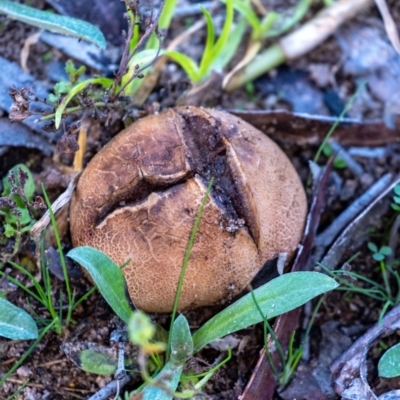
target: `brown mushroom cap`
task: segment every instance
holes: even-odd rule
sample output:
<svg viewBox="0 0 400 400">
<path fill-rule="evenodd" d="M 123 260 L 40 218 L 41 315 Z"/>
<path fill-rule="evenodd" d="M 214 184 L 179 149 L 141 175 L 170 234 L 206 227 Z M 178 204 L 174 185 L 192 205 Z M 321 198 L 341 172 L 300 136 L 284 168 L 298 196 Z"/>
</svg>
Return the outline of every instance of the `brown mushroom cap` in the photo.
<svg viewBox="0 0 400 400">
<path fill-rule="evenodd" d="M 131 299 L 138 308 L 148 312 L 166 312 L 171 311 L 185 252 L 195 219 L 210 178 L 214 177 L 215 181 L 201 219 L 185 278 L 179 305 L 179 309 L 188 309 L 229 300 L 242 289 L 267 262 L 282 253 L 292 255 L 301 238 L 306 215 L 306 198 L 299 177 L 288 159 L 278 146 L 262 133 L 241 119 L 221 111 L 191 107 L 181 107 L 141 119 L 117 135 L 93 158 L 81 176 L 72 200 L 70 216 L 73 246 L 88 245 L 102 250 L 119 265 L 131 260 L 123 270 Z"/>
</svg>

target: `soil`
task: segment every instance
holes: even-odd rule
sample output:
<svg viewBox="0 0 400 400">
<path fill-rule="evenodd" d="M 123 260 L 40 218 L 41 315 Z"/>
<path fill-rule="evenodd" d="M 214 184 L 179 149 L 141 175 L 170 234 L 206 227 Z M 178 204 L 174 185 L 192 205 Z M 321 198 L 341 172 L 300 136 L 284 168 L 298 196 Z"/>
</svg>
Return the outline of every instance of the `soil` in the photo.
<svg viewBox="0 0 400 400">
<path fill-rule="evenodd" d="M 378 119 L 389 125 L 400 109 L 397 102 L 400 78 L 398 56 L 391 47 L 378 11 L 372 8 L 360 13 L 317 48 L 306 55 L 271 71 L 244 88 L 226 94 L 218 86 L 210 87 L 198 105 L 228 110 L 285 110 L 312 115 L 337 117 L 362 82 L 367 81 L 347 113 L 347 118 Z M 112 375 L 97 375 L 83 371 L 70 361 L 60 347 L 69 343 L 94 343 L 116 350 L 110 343 L 110 333 L 120 325 L 112 311 L 99 293 L 95 292 L 74 310 L 71 323 L 58 334 L 52 330 L 48 331 L 21 365 L 0 387 L 0 399 L 87 399 L 113 380 Z M 334 291 L 324 296 L 320 308 L 316 309 L 317 299 L 303 309 L 294 346 L 299 345 L 315 310 L 302 361 L 290 384 L 275 391 L 272 399 L 334 399 L 339 397 L 332 384 L 335 378 L 330 376 L 329 365 L 378 321 L 385 304 L 369 295 L 345 291 Z M 400 172 L 400 145 L 393 142 L 382 143 L 373 149 L 367 141 L 345 149 L 362 172 L 357 173 L 348 165 L 333 169 L 326 190 L 327 199 L 316 233 L 320 233 L 337 220 L 338 215 L 384 175 L 390 173 L 394 176 Z M 43 183 L 52 202 L 67 188 L 72 172 L 73 154 L 58 154 L 56 141 L 62 136 L 62 130 L 43 136 L 55 154 L 49 157 L 42 149 L 28 146 L 0 146 L 0 177 L 4 177 L 17 162 L 27 165 L 34 175 L 38 195 L 43 196 L 39 186 Z M 231 359 L 220 368 L 206 384 L 198 398 L 223 399 L 237 399 L 242 395 L 256 366 L 263 344 L 263 326 L 257 325 L 231 335 L 230 340 L 236 343 Z M 91 120 L 84 158 L 84 164 L 123 126 L 122 117 L 132 117 L 158 111 L 181 101 L 189 86 L 188 78 L 174 63 L 167 63 L 157 84 L 143 107 L 126 109 L 116 122 L 105 127 L 105 117 Z M 397 233 L 389 232 L 398 215 L 390 208 L 391 194 L 380 207 L 381 213 L 371 215 L 356 237 L 348 238 L 349 244 L 336 268 L 341 268 L 349 259 L 352 271 L 374 282 L 383 283 L 379 263 L 372 258 L 367 241 L 386 246 L 393 237 L 392 258 L 395 272 L 398 265 Z M 27 67 L 37 83 L 49 88 L 56 82 L 48 74 L 50 65 L 64 65 L 68 58 L 59 50 L 41 41 L 30 46 Z M 0 17 L 0 57 L 20 64 L 20 54 L 27 38 L 38 30 L 27 25 Z M 290 158 L 306 187 L 311 207 L 313 189 L 310 184 L 309 161 L 313 159 L 322 142 L 304 145 L 300 140 L 278 140 L 278 142 Z M 398 334 L 395 329 L 389 337 L 373 341 L 367 357 L 368 381 L 376 395 L 398 388 L 398 380 L 379 378 L 376 366 L 384 350 L 398 342 Z M 0 290 L 12 303 L 32 313 L 42 330 L 50 319 L 49 312 L 23 290 L 9 287 L 3 281 Z M 50 229 L 46 236 L 46 246 L 53 255 L 49 263 L 53 304 L 66 303 L 67 297 L 57 255 L 54 235 Z M 0 338 L 0 379 L 27 352 L 33 342 L 25 340 L 16 341 Z M 34 275 L 38 274 L 36 248 L 28 233 L 24 234 L 18 251 L 11 260 L 25 267 Z M 226 353 L 208 346 L 198 354 L 189 367 L 203 372 L 226 357 Z M 93 286 L 77 265 L 69 260 L 68 271 L 76 298 L 83 297 Z M 198 13 L 175 17 L 165 40 L 167 44 L 200 17 Z M 185 313 L 192 329 L 196 329 L 220 310 L 223 306 L 203 308 Z M 64 255 L 72 248 L 68 227 L 68 214 L 57 216 Z M 204 34 L 197 34 L 179 48 L 199 58 L 204 41 Z M 264 7 L 286 12 L 297 2 L 287 0 L 263 0 Z M 10 276 L 27 286 L 30 280 L 8 264 L 0 265 L 0 270 L 11 267 Z M 388 6 L 397 26 L 400 26 L 400 3 L 387 0 Z M 113 32 L 109 32 L 111 53 L 122 55 L 122 45 Z M 136 375 L 122 390 L 121 399 L 140 385 L 140 374 Z M 0 254 L 5 257 L 11 253 L 15 243 L 13 239 L 0 241 Z M 327 373 L 321 386 L 309 380 L 318 369 Z M 170 325 L 169 316 L 153 314 L 153 319 L 166 328 Z M 28 3 L 40 9 L 51 9 L 50 2 L 35 0 Z M 395 299 L 400 291 L 393 273 L 390 282 Z M 221 22 L 224 14 L 224 7 L 216 7 L 212 15 Z M 320 5 L 311 7 L 304 20 L 312 19 Z M 81 118 L 88 119 L 93 115 L 78 115 L 67 121 L 68 125 Z M 323 154 L 318 162 L 322 167 L 328 163 L 328 157 Z M 356 286 L 368 288 L 369 282 L 358 280 Z M 231 64 L 235 65 L 244 51 L 242 47 Z M 87 77 L 99 72 L 87 68 Z M 98 6 L 107 7 L 107 2 L 99 1 Z M 181 7 L 194 4 L 183 0 Z M 3 109 L 3 118 L 8 117 L 8 109 Z M 126 352 L 136 352 L 129 345 Z M 142 4 L 145 13 L 149 4 Z M 398 303 L 393 301 L 389 310 Z M 260 276 L 262 284 L 267 278 Z"/>
</svg>

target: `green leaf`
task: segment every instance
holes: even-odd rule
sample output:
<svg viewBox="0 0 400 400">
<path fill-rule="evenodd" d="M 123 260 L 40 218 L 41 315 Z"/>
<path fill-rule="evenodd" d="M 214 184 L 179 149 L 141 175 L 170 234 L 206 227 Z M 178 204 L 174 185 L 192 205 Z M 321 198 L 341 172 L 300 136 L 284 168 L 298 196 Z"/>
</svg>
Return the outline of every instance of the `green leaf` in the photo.
<svg viewBox="0 0 400 400">
<path fill-rule="evenodd" d="M 333 164 L 335 168 L 340 169 L 346 168 L 347 166 L 346 162 L 342 159 L 338 157 L 336 157 Z"/>
<path fill-rule="evenodd" d="M 65 81 L 59 81 L 61 82 L 57 82 L 54 86 L 54 91 L 58 97 L 61 94 L 65 94 L 69 92 L 71 90 L 72 86 L 73 85 L 69 82 Z"/>
<path fill-rule="evenodd" d="M 194 348 L 194 353 L 212 341 L 227 335 L 238 330 L 243 329 L 260 322 L 263 321 L 263 317 L 270 318 L 280 315 L 296 308 L 302 305 L 313 298 L 321 294 L 334 289 L 338 286 L 337 282 L 331 278 L 321 273 L 315 272 L 294 272 L 280 276 L 257 289 L 253 293 L 264 315 L 262 318 L 253 301 L 252 294 L 250 293 L 240 299 L 216 315 L 199 329 L 193 336 Z"/>
<path fill-rule="evenodd" d="M 76 70 L 76 68 L 72 60 L 67 60 L 65 67 L 65 70 L 70 79 L 71 79 L 71 75 L 72 76 L 75 74 Z"/>
<path fill-rule="evenodd" d="M 378 253 L 378 248 L 374 243 L 370 242 L 368 242 L 367 246 L 370 251 L 374 253 Z"/>
<path fill-rule="evenodd" d="M 50 93 L 47 98 L 48 102 L 53 104 L 57 102 L 59 97 L 60 96 L 57 96 L 52 93 Z"/>
<path fill-rule="evenodd" d="M 329 157 L 333 154 L 333 150 L 331 145 L 328 143 L 326 143 L 322 148 L 322 150 L 323 154 L 327 157 Z"/>
<path fill-rule="evenodd" d="M 75 248 L 69 251 L 67 255 L 87 270 L 96 285 L 104 298 L 114 311 L 124 322 L 128 323 L 133 312 L 131 309 L 126 296 L 125 287 L 125 279 L 121 270 L 107 255 L 96 249 L 86 246 Z"/>
<path fill-rule="evenodd" d="M 242 42 L 243 36 L 245 32 L 246 26 L 245 20 L 242 18 L 238 23 L 233 29 L 229 38 L 229 46 L 225 46 L 218 55 L 213 62 L 211 68 L 217 71 L 222 71 L 226 66 L 232 59 L 236 53 L 239 46 Z"/>
<path fill-rule="evenodd" d="M 387 246 L 383 246 L 379 249 L 379 253 L 384 255 L 387 256 L 391 254 L 392 252 L 392 251 L 391 247 Z"/>
<path fill-rule="evenodd" d="M 379 261 L 383 261 L 385 257 L 383 254 L 379 253 L 374 253 L 372 256 L 374 260 Z"/>
<path fill-rule="evenodd" d="M 79 368 L 87 372 L 100 375 L 112 375 L 117 368 L 118 364 L 117 354 L 115 348 L 103 346 L 96 343 L 88 342 L 68 342 L 61 345 L 61 350 L 66 354 L 67 358 Z M 125 365 L 131 364 L 133 360 L 125 359 L 124 361 Z"/>
<path fill-rule="evenodd" d="M 99 352 L 92 350 L 88 349 L 82 351 L 80 355 L 81 363 L 81 369 L 88 372 L 101 375 L 111 375 L 115 372 L 117 365 L 117 359 L 112 359 L 108 356 Z"/>
<path fill-rule="evenodd" d="M 20 168 L 27 176 L 27 179 L 23 188 L 22 188 L 26 197 L 30 201 L 32 201 L 33 196 L 35 189 L 35 185 L 34 180 L 32 174 L 27 166 L 23 164 L 17 164 L 10 170 L 5 178 L 3 178 L 3 191 L 2 196 L 10 196 L 12 187 L 9 179 L 12 171 L 14 173 L 16 181 L 16 186 L 21 187 L 19 176 L 19 172 Z M 26 208 L 21 198 L 21 202 L 17 205 Z M 17 199 L 12 199 L 15 200 Z"/>
<path fill-rule="evenodd" d="M 172 362 L 168 362 L 159 373 L 155 379 L 156 382 L 162 382 L 163 386 L 165 386 L 168 391 L 173 393 L 176 389 L 178 385 L 182 371 L 183 367 L 182 365 L 176 366 Z M 141 393 L 142 395 L 141 400 L 173 400 L 173 395 L 167 393 L 167 391 L 159 387 L 152 386 L 148 385 Z"/>
<path fill-rule="evenodd" d="M 250 26 L 251 24 L 251 26 L 253 30 L 253 37 L 258 36 L 261 32 L 261 24 L 259 19 L 257 15 L 252 8 L 250 2 L 248 1 L 237 1 L 237 0 L 233 2 L 233 6 L 235 10 L 239 12 L 247 21 Z M 222 0 L 223 3 L 227 2 L 224 0 Z"/>
<path fill-rule="evenodd" d="M 195 61 L 194 61 L 189 57 L 184 54 L 181 53 L 176 51 L 166 51 L 165 54 L 166 55 L 174 61 L 179 64 L 180 67 L 185 71 L 189 78 L 192 82 L 198 82 L 201 78 L 199 74 L 199 68 Z"/>
<path fill-rule="evenodd" d="M 398 196 L 393 196 L 393 199 L 395 203 L 400 204 L 400 197 Z"/>
<path fill-rule="evenodd" d="M 3 224 L 4 232 L 5 237 L 10 238 L 14 236 L 17 232 L 17 231 L 11 224 L 7 223 Z"/>
<path fill-rule="evenodd" d="M 18 184 L 21 186 L 21 184 L 19 178 L 19 172 L 20 168 L 27 176 L 27 179 L 24 185 L 23 190 L 26 197 L 28 201 L 32 201 L 35 190 L 35 184 L 33 176 L 31 172 L 28 167 L 23 164 L 19 164 L 12 169 L 16 169 L 16 175 Z"/>
<path fill-rule="evenodd" d="M 0 0 L 0 12 L 5 14 L 12 18 L 36 27 L 54 32 L 60 34 L 73 36 L 91 42 L 103 50 L 106 48 L 106 41 L 103 34 L 98 28 L 87 22 L 71 17 L 58 15 L 51 12 L 39 10 L 32 7 L 27 6 L 10 1 L 4 0 Z"/>
<path fill-rule="evenodd" d="M 233 4 L 233 0 L 226 0 L 226 14 L 224 24 L 220 35 L 217 40 L 213 49 L 213 57 L 210 61 L 210 68 L 223 50 L 228 44 L 229 39 L 230 41 L 231 30 L 233 22 L 234 14 Z"/>
<path fill-rule="evenodd" d="M 206 42 L 201 62 L 200 61 L 199 73 L 201 76 L 205 76 L 210 67 L 210 62 L 212 58 L 214 44 L 215 38 L 215 31 L 214 24 L 212 18 L 210 14 L 204 7 L 200 6 L 204 16 L 206 20 L 207 28 Z"/>
<path fill-rule="evenodd" d="M 55 125 L 57 129 L 59 128 L 62 116 L 64 111 L 68 104 L 72 99 L 75 96 L 82 91 L 89 85 L 99 84 L 106 88 L 108 88 L 114 82 L 110 79 L 106 78 L 99 77 L 101 78 L 94 78 L 88 79 L 78 83 L 72 87 L 67 95 L 63 99 L 57 108 L 55 115 Z"/>
<path fill-rule="evenodd" d="M 125 88 L 125 94 L 132 97 L 140 87 L 142 83 L 142 79 L 138 77 L 134 79 L 125 87 L 126 84 L 137 71 L 137 65 L 141 71 L 141 75 L 145 76 L 153 70 L 150 66 L 156 58 L 164 53 L 162 50 L 158 53 L 158 49 L 147 49 L 139 52 L 135 54 L 129 63 L 129 67 L 128 72 L 124 73 L 122 79 L 121 86 Z"/>
<path fill-rule="evenodd" d="M 389 378 L 396 377 L 400 375 L 400 344 L 397 344 L 386 351 L 383 355 L 379 361 L 378 366 L 378 373 L 380 377 Z"/>
<path fill-rule="evenodd" d="M 174 322 L 172 333 L 171 342 L 171 362 L 177 365 L 183 365 L 192 357 L 193 353 L 193 342 L 188 322 L 186 318 L 181 314 Z"/>
<path fill-rule="evenodd" d="M 38 336 L 38 331 L 36 323 L 30 315 L 23 310 L 15 306 L 7 300 L 0 298 L 0 336 L 2 336 L 14 340 L 23 340 L 36 339 Z"/>
<path fill-rule="evenodd" d="M 398 204 L 392 203 L 391 206 L 394 211 L 400 211 L 400 205 Z"/>
</svg>

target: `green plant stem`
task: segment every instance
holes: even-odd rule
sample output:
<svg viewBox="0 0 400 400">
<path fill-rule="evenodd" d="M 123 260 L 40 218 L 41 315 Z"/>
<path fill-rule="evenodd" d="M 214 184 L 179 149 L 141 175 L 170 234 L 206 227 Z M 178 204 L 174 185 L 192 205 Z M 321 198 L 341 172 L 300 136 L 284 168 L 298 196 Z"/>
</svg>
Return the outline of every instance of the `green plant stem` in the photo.
<svg viewBox="0 0 400 400">
<path fill-rule="evenodd" d="M 60 237 L 58 232 L 57 223 L 48 197 L 43 182 L 42 184 L 42 189 L 46 204 L 48 208 L 53 227 L 59 254 L 62 267 L 63 275 L 65 281 L 65 285 L 67 293 L 68 303 L 68 308 L 66 321 L 66 325 L 68 325 L 71 319 L 72 312 L 73 308 L 73 301 L 74 301 L 70 285 L 65 259 L 63 254 L 61 242 Z"/>
<path fill-rule="evenodd" d="M 67 108 L 63 111 L 63 115 L 67 115 L 72 114 L 78 111 L 80 111 L 87 108 L 86 106 L 76 106 Z M 39 118 L 38 120 L 40 121 L 53 120 L 55 116 L 55 112 L 51 114 L 45 115 Z M 110 104 L 105 102 L 96 102 L 94 103 L 93 103 L 92 107 L 101 107 L 110 106 Z"/>
<path fill-rule="evenodd" d="M 226 89 L 227 91 L 231 91 L 238 88 L 264 74 L 273 68 L 278 66 L 283 63 L 286 59 L 284 52 L 279 44 L 275 44 L 270 47 L 266 50 L 255 57 L 253 61 L 248 64 L 243 70 L 233 77 Z"/>
<path fill-rule="evenodd" d="M 282 366 L 283 370 L 286 367 L 284 353 L 279 341 L 274 331 L 269 323 L 266 315 L 264 315 L 259 304 L 258 303 L 256 298 L 254 294 L 253 288 L 249 285 L 250 286 L 252 298 L 255 305 L 263 320 L 264 338 L 264 347 L 270 366 L 276 378 L 279 376 L 278 372 L 274 364 L 268 347 L 267 340 L 267 330 L 274 342 L 279 355 L 281 359 Z"/>
<path fill-rule="evenodd" d="M 73 308 L 74 309 L 80 304 L 93 294 L 97 289 L 96 285 L 95 287 L 92 288 L 84 295 L 78 300 L 74 303 Z"/>
<path fill-rule="evenodd" d="M 316 164 L 317 163 L 322 152 L 324 147 L 328 142 L 334 132 L 344 116 L 347 112 L 352 106 L 354 102 L 354 101 L 359 94 L 360 92 L 365 86 L 367 82 L 365 81 L 361 83 L 361 84 L 356 91 L 351 97 L 345 106 L 343 110 L 339 116 L 329 130 L 318 150 L 313 160 Z"/>
<path fill-rule="evenodd" d="M 293 15 L 287 18 L 285 22 L 282 27 L 276 30 L 268 31 L 266 37 L 270 38 L 271 37 L 276 37 L 281 35 L 285 32 L 290 29 L 303 18 L 308 11 L 310 7 L 313 0 L 300 0 L 294 11 Z"/>
<path fill-rule="evenodd" d="M 27 385 L 29 381 L 29 379 L 26 379 L 18 389 L 18 390 L 8 397 L 7 398 L 6 400 L 10 400 L 17 399 L 17 395 L 22 392 L 22 391 Z"/>
<path fill-rule="evenodd" d="M 173 326 L 175 319 L 182 289 L 185 275 L 192 249 L 194 244 L 194 240 L 199 226 L 202 214 L 213 184 L 214 178 L 212 177 L 209 183 L 200 205 L 194 224 L 188 244 L 185 255 L 182 268 L 179 279 L 172 312 L 166 352 L 166 360 L 169 361 Z"/>
<path fill-rule="evenodd" d="M 386 269 L 386 266 L 384 261 L 380 261 L 380 267 L 384 283 L 385 288 L 387 293 L 389 297 L 389 299 L 392 299 L 392 293 L 389 280 L 388 273 Z"/>
<path fill-rule="evenodd" d="M 26 358 L 30 355 L 37 345 L 43 338 L 46 333 L 51 329 L 55 322 L 54 320 L 46 327 L 45 327 L 41 334 L 29 348 L 13 366 L 2 378 L 0 381 L 0 388 L 8 378 L 22 365 Z"/>
</svg>

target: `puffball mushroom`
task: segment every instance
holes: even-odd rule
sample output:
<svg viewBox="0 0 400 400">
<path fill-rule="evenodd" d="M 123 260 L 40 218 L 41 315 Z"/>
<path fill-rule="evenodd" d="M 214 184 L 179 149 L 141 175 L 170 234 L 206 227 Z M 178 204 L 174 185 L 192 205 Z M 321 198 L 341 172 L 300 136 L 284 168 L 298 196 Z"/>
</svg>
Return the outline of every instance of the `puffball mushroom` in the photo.
<svg viewBox="0 0 400 400">
<path fill-rule="evenodd" d="M 293 254 L 301 238 L 307 209 L 305 193 L 298 175 L 288 159 L 278 146 L 261 132 L 239 118 L 224 112 L 193 107 L 180 107 L 140 119 L 113 138 L 90 162 L 80 178 L 72 199 L 70 217 L 73 246 L 90 246 L 105 252 L 118 266 L 130 261 L 123 269 L 129 294 L 136 307 L 147 312 L 170 312 L 172 308 L 185 253 L 197 214 L 211 177 L 214 177 L 214 183 L 203 212 L 188 265 L 179 304 L 180 311 L 228 301 L 245 287 L 268 260 L 275 258 L 281 253 Z"/>
</svg>

